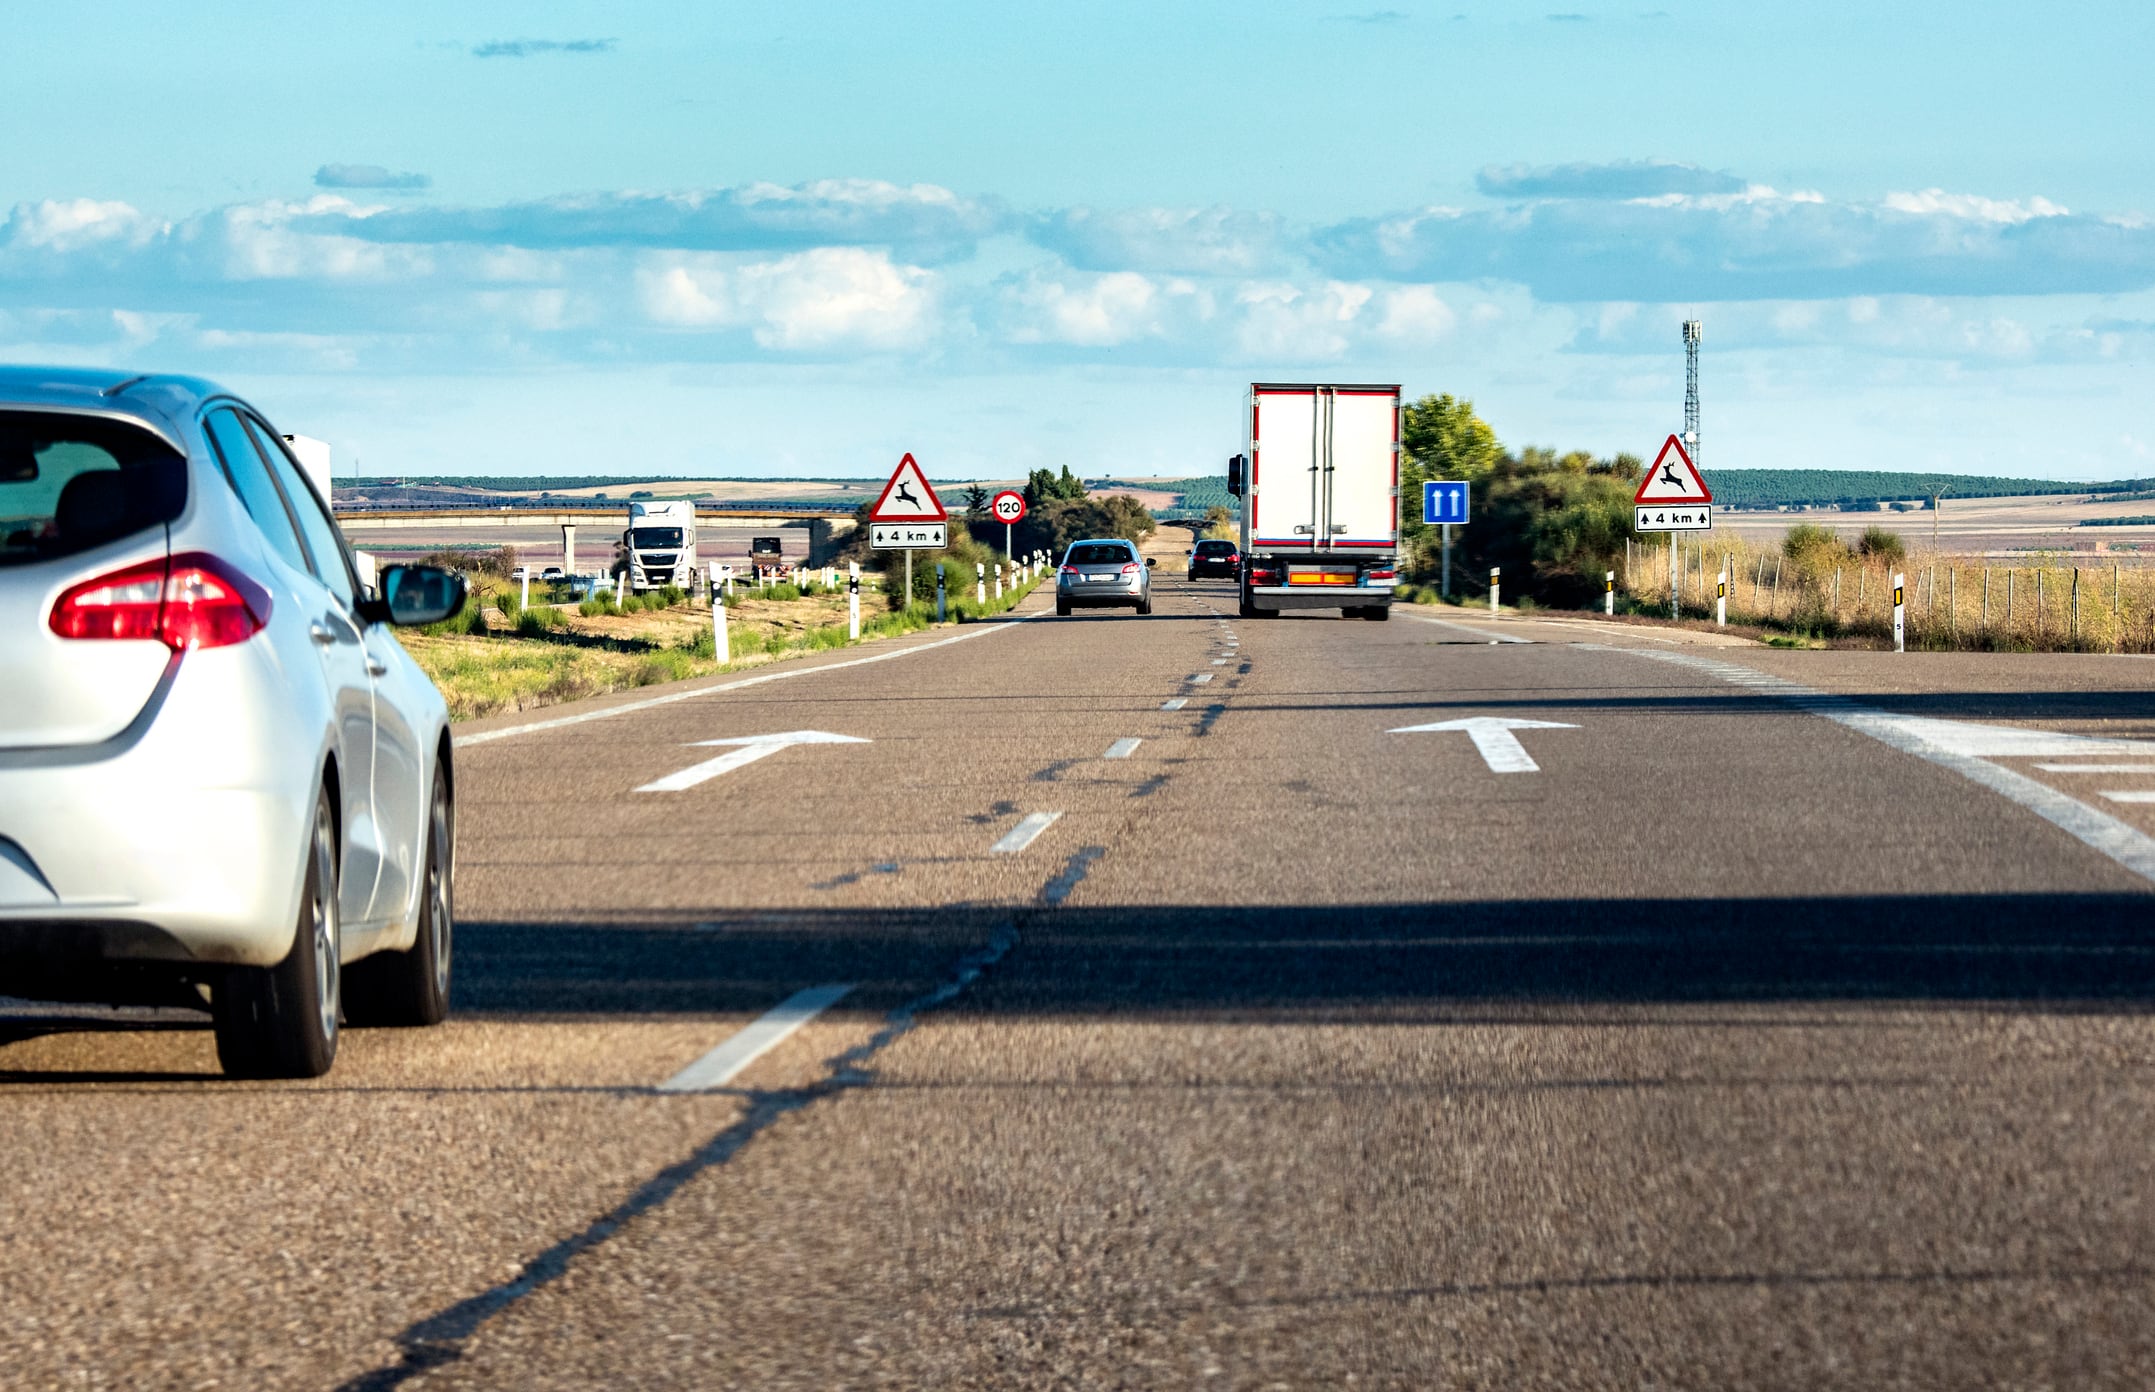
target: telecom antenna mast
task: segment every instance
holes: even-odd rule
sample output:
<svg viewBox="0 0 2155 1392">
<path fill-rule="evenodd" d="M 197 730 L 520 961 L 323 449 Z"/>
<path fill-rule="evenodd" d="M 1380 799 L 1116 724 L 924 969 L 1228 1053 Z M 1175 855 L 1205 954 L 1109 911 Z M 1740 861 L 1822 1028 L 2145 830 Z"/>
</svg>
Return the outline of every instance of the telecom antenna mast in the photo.
<svg viewBox="0 0 2155 1392">
<path fill-rule="evenodd" d="M 1692 320 L 1683 322 L 1682 333 L 1686 356 L 1686 392 L 1684 414 L 1684 444 L 1694 466 L 1699 467 L 1700 415 L 1698 361 L 1702 327 L 1700 321 Z"/>
</svg>

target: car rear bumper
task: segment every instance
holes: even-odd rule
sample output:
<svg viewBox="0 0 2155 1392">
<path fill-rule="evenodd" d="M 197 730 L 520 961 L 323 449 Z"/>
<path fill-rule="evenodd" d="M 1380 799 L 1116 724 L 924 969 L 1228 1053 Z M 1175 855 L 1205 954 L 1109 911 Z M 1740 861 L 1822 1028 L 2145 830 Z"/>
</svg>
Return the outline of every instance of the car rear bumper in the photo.
<svg viewBox="0 0 2155 1392">
<path fill-rule="evenodd" d="M 1230 578 L 1239 578 L 1239 566 L 1233 563 L 1219 563 L 1199 562 L 1189 568 L 1191 578 L 1215 577 Z"/>
<path fill-rule="evenodd" d="M 1394 597 L 1390 586 L 1267 586 L 1252 588 L 1249 593 L 1251 599 L 1258 607 L 1270 609 L 1332 609 L 1389 606 Z"/>
<path fill-rule="evenodd" d="M 319 727 L 295 709 L 294 691 L 264 654 L 237 648 L 189 655 L 160 703 L 124 735 L 98 745 L 48 750 L 0 750 L 0 974 L 0 995 L 22 972 L 43 973 L 38 963 L 137 961 L 168 963 L 273 965 L 290 949 L 307 831 L 322 759 Z"/>
</svg>

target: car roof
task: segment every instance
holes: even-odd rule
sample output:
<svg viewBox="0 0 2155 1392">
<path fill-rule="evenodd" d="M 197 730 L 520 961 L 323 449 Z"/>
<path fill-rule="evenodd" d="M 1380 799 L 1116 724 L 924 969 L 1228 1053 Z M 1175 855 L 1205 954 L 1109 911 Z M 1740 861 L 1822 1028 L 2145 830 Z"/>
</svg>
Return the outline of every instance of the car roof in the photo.
<svg viewBox="0 0 2155 1392">
<path fill-rule="evenodd" d="M 0 408 L 52 409 L 92 414 L 141 424 L 180 448 L 177 423 L 191 414 L 204 400 L 231 394 L 213 381 L 180 375 L 131 373 L 124 370 L 43 366 L 0 366 Z"/>
<path fill-rule="evenodd" d="M 1115 537 L 1080 538 L 1070 543 L 1072 547 L 1087 545 L 1110 545 L 1126 547 L 1135 550 L 1135 544 L 1125 538 Z"/>
</svg>

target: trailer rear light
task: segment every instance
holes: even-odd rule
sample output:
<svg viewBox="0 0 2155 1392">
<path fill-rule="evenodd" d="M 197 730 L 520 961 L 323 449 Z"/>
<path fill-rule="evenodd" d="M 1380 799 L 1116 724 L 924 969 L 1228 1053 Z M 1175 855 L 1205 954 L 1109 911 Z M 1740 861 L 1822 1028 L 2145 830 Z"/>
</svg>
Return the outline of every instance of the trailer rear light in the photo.
<svg viewBox="0 0 2155 1392">
<path fill-rule="evenodd" d="M 1373 568 L 1367 572 L 1366 579 L 1371 582 L 1393 582 L 1396 578 L 1396 570 L 1392 568 Z"/>
<path fill-rule="evenodd" d="M 219 647 L 243 642 L 265 627 L 272 608 L 269 593 L 224 561 L 204 553 L 184 553 L 168 559 L 133 566 L 75 586 L 63 593 L 49 617 L 49 628 L 60 637 L 72 639 L 157 639 L 175 650 Z"/>
</svg>

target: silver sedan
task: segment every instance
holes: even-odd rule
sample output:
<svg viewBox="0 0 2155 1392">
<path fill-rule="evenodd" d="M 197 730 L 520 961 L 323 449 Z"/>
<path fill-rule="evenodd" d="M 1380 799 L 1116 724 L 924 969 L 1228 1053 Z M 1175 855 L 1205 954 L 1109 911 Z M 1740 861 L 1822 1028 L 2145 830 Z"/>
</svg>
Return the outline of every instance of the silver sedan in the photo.
<svg viewBox="0 0 2155 1392">
<path fill-rule="evenodd" d="M 1076 541 L 1069 546 L 1057 573 L 1056 609 L 1059 615 L 1068 616 L 1074 608 L 1129 606 L 1142 615 L 1151 613 L 1150 570 L 1158 561 L 1142 558 L 1133 542 L 1118 538 L 1096 538 Z"/>
<path fill-rule="evenodd" d="M 259 412 L 211 383 L 191 378 L 0 368 L 0 692 L 0 994 L 57 1000 L 208 1006 L 223 1067 L 238 1076 L 318 1076 L 333 1063 L 341 1023 L 434 1024 L 448 1009 L 454 863 L 453 783 L 446 705 L 392 635 L 391 625 L 442 621 L 463 605 L 463 582 L 436 568 L 390 565 L 365 588 L 321 492 Z"/>
</svg>

